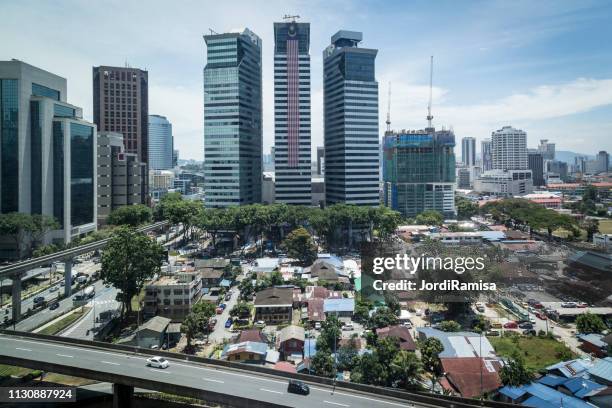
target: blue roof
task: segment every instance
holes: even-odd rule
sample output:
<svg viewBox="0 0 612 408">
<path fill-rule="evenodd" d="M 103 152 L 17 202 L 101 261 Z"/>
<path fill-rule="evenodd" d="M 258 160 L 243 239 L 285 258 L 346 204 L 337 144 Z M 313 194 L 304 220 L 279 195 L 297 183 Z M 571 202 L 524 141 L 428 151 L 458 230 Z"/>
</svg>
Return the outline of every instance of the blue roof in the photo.
<svg viewBox="0 0 612 408">
<path fill-rule="evenodd" d="M 550 374 L 549 374 L 537 380 L 539 383 L 552 387 L 556 387 L 564 383 L 569 380 L 565 377 L 562 377 Z"/>
<path fill-rule="evenodd" d="M 585 341 L 590 343 L 598 347 L 603 349 L 607 349 L 608 345 L 607 343 L 603 341 L 604 336 L 601 334 L 589 333 L 591 334 L 580 334 L 578 337 L 581 341 Z"/>
<path fill-rule="evenodd" d="M 558 370 L 565 376 L 569 378 L 579 376 L 583 374 L 592 367 L 592 362 L 588 359 L 576 359 L 557 363 L 546 368 L 547 371 Z"/>
<path fill-rule="evenodd" d="M 523 386 L 526 392 L 530 395 L 538 398 L 552 404 L 552 406 L 557 407 L 563 406 L 565 408 L 593 408 L 593 406 L 577 398 L 565 394 L 547 386 L 535 382 L 528 385 Z"/>
<path fill-rule="evenodd" d="M 580 378 L 573 378 L 564 383 L 563 386 L 565 387 L 577 397 L 582 399 L 589 396 L 594 394 L 601 390 L 607 388 L 607 386 L 597 383 L 588 379 Z"/>
<path fill-rule="evenodd" d="M 331 264 L 335 267 L 339 269 L 342 269 L 344 265 L 342 260 L 340 257 L 326 253 L 320 253 L 322 254 L 318 254 L 317 258 L 325 261 Z"/>
<path fill-rule="evenodd" d="M 353 312 L 355 307 L 355 300 L 352 298 L 343 298 L 339 299 L 324 299 L 324 313 L 332 312 L 330 313 L 339 312 Z"/>
<path fill-rule="evenodd" d="M 228 287 L 231 286 L 231 281 L 227 279 L 223 279 L 220 283 L 220 286 L 224 287 Z"/>
<path fill-rule="evenodd" d="M 510 398 L 512 400 L 516 400 L 523 396 L 526 392 L 526 391 L 523 387 L 505 386 L 503 388 L 499 389 L 499 393 Z"/>
<path fill-rule="evenodd" d="M 536 408 L 557 408 L 559 407 L 539 398 L 534 396 L 532 396 L 523 402 L 523 406 L 531 407 Z"/>
<path fill-rule="evenodd" d="M 505 233 L 502 231 L 479 231 L 479 232 L 483 238 L 484 239 L 490 241 L 497 241 L 505 239 L 506 237 Z"/>
<path fill-rule="evenodd" d="M 313 358 L 316 353 L 316 339 L 308 338 L 306 338 L 304 344 L 304 357 L 306 358 L 308 357 Z"/>
<path fill-rule="evenodd" d="M 590 375 L 595 376 L 604 380 L 608 382 L 612 382 L 612 357 L 606 357 L 606 358 L 598 360 L 588 371 Z"/>
</svg>

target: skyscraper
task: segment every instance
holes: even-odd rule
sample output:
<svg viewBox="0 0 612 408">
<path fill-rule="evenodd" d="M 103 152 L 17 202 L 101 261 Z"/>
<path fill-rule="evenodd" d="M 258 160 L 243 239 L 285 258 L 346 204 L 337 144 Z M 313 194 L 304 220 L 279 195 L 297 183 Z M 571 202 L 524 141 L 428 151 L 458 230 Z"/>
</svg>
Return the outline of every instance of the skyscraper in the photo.
<svg viewBox="0 0 612 408">
<path fill-rule="evenodd" d="M 487 171 L 492 169 L 492 159 L 491 144 L 491 140 L 489 139 L 484 139 L 481 143 L 481 149 L 482 169 L 483 171 Z"/>
<path fill-rule="evenodd" d="M 148 164 L 148 150 L 149 146 L 148 127 L 148 72 L 137 68 L 123 67 L 100 66 L 93 68 L 93 108 L 94 122 L 100 132 L 114 132 L 123 134 L 125 153 L 136 153 L 140 161 Z M 141 195 L 144 204 L 148 196 L 148 169 L 145 165 L 145 173 L 140 176 L 143 181 Z"/>
<path fill-rule="evenodd" d="M 310 68 L 310 23 L 284 22 L 274 23 L 274 102 L 275 124 L 275 202 L 311 206 L 311 131 Z"/>
<path fill-rule="evenodd" d="M 158 115 L 149 115 L 148 127 L 149 143 L 149 170 L 162 170 L 171 169 L 173 166 L 173 147 L 172 124 L 168 121 L 166 117 Z"/>
<path fill-rule="evenodd" d="M 554 160 L 555 158 L 555 144 L 553 143 L 549 143 L 547 139 L 541 139 L 540 144 L 537 149 L 539 153 L 541 153 L 544 161 L 550 160 Z"/>
<path fill-rule="evenodd" d="M 341 203 L 372 206 L 379 206 L 379 160 L 378 97 L 378 84 L 375 78 L 375 61 L 377 50 L 357 47 L 362 40 L 362 33 L 342 30 L 331 36 L 331 44 L 323 51 L 324 69 L 324 131 L 325 153 L 325 195 L 327 204 Z"/>
<path fill-rule="evenodd" d="M 257 203 L 261 202 L 262 156 L 262 98 L 261 39 L 248 28 L 239 32 L 205 35 L 204 39 L 207 47 L 207 61 L 204 71 L 204 161 L 206 206 L 214 208 Z"/>
<path fill-rule="evenodd" d="M 55 240 L 65 243 L 70 242 L 73 238 L 96 229 L 96 126 L 82 119 L 82 109 L 67 103 L 67 84 L 66 79 L 20 61 L 0 61 L 0 213 L 18 212 L 30 214 L 42 214 L 55 218 L 61 227 L 42 238 L 46 243 Z M 15 248 L 9 249 L 0 244 L 0 257 L 16 255 Z"/>
<path fill-rule="evenodd" d="M 417 131 L 387 132 L 384 137 L 383 188 L 384 205 L 400 212 L 404 217 L 413 217 L 426 210 L 435 210 L 447 217 L 453 217 L 455 213 L 454 197 L 456 176 L 455 171 L 455 157 L 453 149 L 455 145 L 455 137 L 452 131 L 442 130 L 437 132 L 432 128 Z"/>
<path fill-rule="evenodd" d="M 475 138 L 471 137 L 463 137 L 462 140 L 462 161 L 464 165 L 470 167 L 475 166 L 476 162 L 476 142 Z"/>
<path fill-rule="evenodd" d="M 544 162 L 542 153 L 538 151 L 528 152 L 528 167 L 532 172 L 532 178 L 534 186 L 542 186 L 546 184 L 544 178 Z"/>
<path fill-rule="evenodd" d="M 503 128 L 492 133 L 492 165 L 493 169 L 504 170 L 522 170 L 527 169 L 528 164 L 527 159 L 527 136 L 526 132 L 505 125 Z"/>
</svg>

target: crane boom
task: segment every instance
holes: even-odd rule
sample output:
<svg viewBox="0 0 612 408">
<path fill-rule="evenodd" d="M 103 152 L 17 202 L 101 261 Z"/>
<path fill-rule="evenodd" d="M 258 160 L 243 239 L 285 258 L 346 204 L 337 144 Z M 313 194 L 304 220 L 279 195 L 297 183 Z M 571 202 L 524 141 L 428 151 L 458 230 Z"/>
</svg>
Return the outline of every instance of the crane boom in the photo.
<svg viewBox="0 0 612 408">
<path fill-rule="evenodd" d="M 391 84 L 389 81 L 388 94 L 388 105 L 386 122 L 387 128 L 387 132 L 390 132 L 391 130 L 390 110 L 391 106 Z"/>
<path fill-rule="evenodd" d="M 432 129 L 432 121 L 433 117 L 431 112 L 432 104 L 432 94 L 433 72 L 433 56 L 431 56 L 430 59 L 430 77 L 429 92 L 428 113 L 427 117 L 426 118 L 428 122 L 428 127 Z"/>
</svg>

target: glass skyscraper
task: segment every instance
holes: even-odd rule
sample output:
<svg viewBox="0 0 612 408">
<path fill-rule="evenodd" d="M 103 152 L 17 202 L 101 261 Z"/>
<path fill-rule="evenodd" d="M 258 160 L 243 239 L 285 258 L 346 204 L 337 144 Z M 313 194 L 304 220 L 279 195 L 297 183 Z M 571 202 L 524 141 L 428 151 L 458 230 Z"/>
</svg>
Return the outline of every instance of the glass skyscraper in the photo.
<svg viewBox="0 0 612 408">
<path fill-rule="evenodd" d="M 413 217 L 426 210 L 434 210 L 440 212 L 446 217 L 453 217 L 456 211 L 454 201 L 455 179 L 455 157 L 454 153 L 455 137 L 452 131 L 443 130 L 435 131 L 432 127 L 424 130 L 403 132 L 387 132 L 384 137 L 383 172 L 383 193 L 385 205 L 399 212 L 406 217 Z"/>
<path fill-rule="evenodd" d="M 310 23 L 289 22 L 274 23 L 274 102 L 275 124 L 275 202 L 310 206 L 312 202 L 311 157 L 311 129 L 310 56 L 309 52 L 310 42 Z"/>
<path fill-rule="evenodd" d="M 204 69 L 204 157 L 206 206 L 214 208 L 249 204 L 261 202 L 262 152 L 262 96 L 261 39 L 248 29 L 239 32 L 205 35 L 204 39 L 207 47 L 207 63 Z"/>
<path fill-rule="evenodd" d="M 375 61 L 377 50 L 357 47 L 362 40 L 362 33 L 342 30 L 331 37 L 331 44 L 323 51 L 324 69 L 324 123 L 326 204 L 341 203 L 374 206 L 379 205 L 379 138 L 378 115 L 378 84 L 375 78 Z"/>
<path fill-rule="evenodd" d="M 166 117 L 158 115 L 149 115 L 148 127 L 149 145 L 149 160 L 148 162 L 150 170 L 164 170 L 173 168 L 173 147 L 172 124 L 168 121 Z"/>
</svg>

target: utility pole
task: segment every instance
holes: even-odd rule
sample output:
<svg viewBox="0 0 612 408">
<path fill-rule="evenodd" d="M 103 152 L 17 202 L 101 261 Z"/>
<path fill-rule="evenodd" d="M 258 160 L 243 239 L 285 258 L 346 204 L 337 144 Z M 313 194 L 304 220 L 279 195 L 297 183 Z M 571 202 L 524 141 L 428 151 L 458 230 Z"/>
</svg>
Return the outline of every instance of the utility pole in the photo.
<svg viewBox="0 0 612 408">
<path fill-rule="evenodd" d="M 428 128 L 432 128 L 432 121 L 433 117 L 431 113 L 432 103 L 432 95 L 433 73 L 433 56 L 431 56 L 430 59 L 430 76 L 429 93 L 428 114 L 426 118 L 428 122 Z"/>
<path fill-rule="evenodd" d="M 387 128 L 386 130 L 389 134 L 391 130 L 390 110 L 391 106 L 391 82 L 389 82 L 388 93 L 388 105 L 386 122 Z"/>
</svg>

